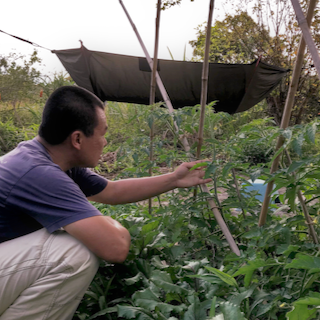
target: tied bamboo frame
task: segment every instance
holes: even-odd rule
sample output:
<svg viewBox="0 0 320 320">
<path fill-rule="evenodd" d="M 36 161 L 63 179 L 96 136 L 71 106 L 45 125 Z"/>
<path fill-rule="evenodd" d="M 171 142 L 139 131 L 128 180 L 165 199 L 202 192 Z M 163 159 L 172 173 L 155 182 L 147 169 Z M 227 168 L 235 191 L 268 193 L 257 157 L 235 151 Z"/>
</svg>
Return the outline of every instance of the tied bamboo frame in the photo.
<svg viewBox="0 0 320 320">
<path fill-rule="evenodd" d="M 280 127 L 281 129 L 285 129 L 288 127 L 295 98 L 303 62 L 303 58 L 306 46 L 306 42 L 305 38 L 301 36 L 299 47 L 291 81 L 287 97 Z M 303 21 L 303 30 L 307 29 L 309 31 L 304 31 L 304 34 L 310 32 L 308 26 L 310 25 L 316 5 L 317 0 L 310 0 L 306 20 L 299 4 L 296 0 L 291 0 L 294 8 L 296 10 L 297 18 L 300 25 Z M 265 224 L 272 191 L 274 182 L 273 180 L 268 183 L 259 219 L 259 227 Z M 309 230 L 309 233 L 315 243 L 319 243 L 318 238 L 313 227 L 310 216 L 306 210 L 301 192 L 298 192 L 298 197 L 301 202 Z M 272 164 L 270 171 L 271 174 L 277 171 L 281 155 L 281 152 L 275 159 Z M 276 151 L 282 147 L 284 143 L 284 136 L 279 136 L 276 147 Z M 310 45 L 310 39 L 307 35 L 308 46 L 312 47 L 313 42 L 312 37 Z M 312 56 L 315 63 L 320 60 L 317 52 L 316 57 Z M 318 76 L 320 76 L 319 71 L 317 67 L 318 72 Z M 303 19 L 301 16 L 302 13 Z"/>
<path fill-rule="evenodd" d="M 210 195 L 208 188 L 204 183 L 200 186 L 202 191 L 208 194 L 208 199 L 210 209 L 212 210 L 216 219 L 232 250 L 236 255 L 240 256 L 240 251 L 234 240 L 213 199 Z M 124 5 L 122 0 L 119 1 L 133 29 L 144 52 L 148 62 L 151 70 L 154 70 L 153 65 L 153 61 L 150 56 L 140 36 L 137 29 Z M 165 102 L 169 110 L 170 114 L 173 114 L 173 107 L 163 84 L 157 70 L 155 70 L 155 76 L 158 87 Z M 186 152 L 190 159 L 190 160 L 194 160 L 194 156 L 190 155 L 190 147 L 188 141 L 183 135 L 180 140 L 184 147 Z M 209 16 L 212 20 L 213 6 L 214 0 L 210 0 Z M 174 120 L 174 128 L 177 133 L 179 129 L 175 121 Z M 207 31 L 211 32 L 211 25 L 208 24 Z"/>
<path fill-rule="evenodd" d="M 154 56 L 153 63 L 151 80 L 150 89 L 150 97 L 149 104 L 152 105 L 155 103 L 156 80 L 156 74 L 157 66 L 158 54 L 159 32 L 160 19 L 161 5 L 161 0 L 158 0 L 157 5 L 157 12 L 155 30 L 155 39 Z M 150 132 L 150 150 L 149 157 L 151 164 L 153 160 L 153 145 L 154 129 L 154 125 L 153 120 L 151 125 Z M 148 202 L 149 208 L 149 214 L 153 213 L 152 212 L 152 198 L 149 198 Z M 151 177 L 153 173 L 152 170 L 152 165 L 149 169 L 149 174 Z"/>
</svg>

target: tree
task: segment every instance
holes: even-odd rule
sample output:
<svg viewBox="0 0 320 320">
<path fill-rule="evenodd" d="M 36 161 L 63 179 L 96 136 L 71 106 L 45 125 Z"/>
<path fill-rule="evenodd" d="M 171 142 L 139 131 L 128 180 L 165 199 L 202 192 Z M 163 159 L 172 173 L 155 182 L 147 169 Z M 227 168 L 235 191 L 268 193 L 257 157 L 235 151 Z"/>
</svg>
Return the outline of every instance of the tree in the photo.
<svg viewBox="0 0 320 320">
<path fill-rule="evenodd" d="M 180 5 L 182 0 L 164 0 L 162 5 L 162 9 L 165 10 L 171 7 L 176 5 Z M 189 0 L 192 2 L 195 0 Z"/>
<path fill-rule="evenodd" d="M 42 60 L 38 57 L 36 49 L 28 60 L 24 56 L 13 53 L 8 56 L 0 56 L 0 87 L 1 99 L 2 101 L 11 103 L 14 109 L 23 100 L 28 100 L 33 99 L 39 92 L 38 84 L 40 80 L 40 72 L 35 69 L 34 65 Z"/>
<path fill-rule="evenodd" d="M 228 15 L 222 22 L 217 21 L 212 29 L 211 38 L 209 61 L 215 63 L 248 63 L 253 61 L 258 56 L 267 49 L 265 40 L 270 41 L 270 37 L 267 30 L 257 24 L 254 21 L 247 12 L 241 12 L 234 16 Z M 206 29 L 202 30 L 203 26 L 198 26 L 197 40 L 189 42 L 194 49 L 193 54 L 193 61 L 202 61 L 204 54 L 204 49 L 206 33 Z"/>
<path fill-rule="evenodd" d="M 43 77 L 41 82 L 40 85 L 43 91 L 44 97 L 46 99 L 48 99 L 51 94 L 52 93 L 57 89 L 62 86 L 74 85 L 74 82 L 68 73 L 65 73 L 61 72 L 59 73 L 55 73 L 52 78 L 52 76 L 47 75 Z"/>
<path fill-rule="evenodd" d="M 272 0 L 255 0 L 235 5 L 235 15 L 228 14 L 223 21 L 217 21 L 212 28 L 210 61 L 218 63 L 249 63 L 261 55 L 264 62 L 280 66 L 287 69 L 292 69 L 297 51 L 301 33 L 290 1 Z M 299 83 L 299 91 L 297 95 L 292 122 L 299 123 L 303 120 L 316 115 L 314 111 L 319 105 L 320 90 L 319 81 L 315 75 L 315 71 L 312 66 L 312 60 L 310 55 L 306 53 L 305 60 Z M 273 116 L 277 123 L 280 123 L 290 80 L 290 72 L 288 75 L 271 95 L 267 97 L 268 115 Z M 194 47 L 193 60 L 198 61 L 203 59 L 204 42 L 206 30 L 200 25 L 197 35 L 197 39 L 189 43 Z M 311 28 L 316 44 L 320 47 L 320 14 L 318 9 L 314 17 Z M 307 1 L 303 1 L 303 7 L 306 11 Z"/>
</svg>

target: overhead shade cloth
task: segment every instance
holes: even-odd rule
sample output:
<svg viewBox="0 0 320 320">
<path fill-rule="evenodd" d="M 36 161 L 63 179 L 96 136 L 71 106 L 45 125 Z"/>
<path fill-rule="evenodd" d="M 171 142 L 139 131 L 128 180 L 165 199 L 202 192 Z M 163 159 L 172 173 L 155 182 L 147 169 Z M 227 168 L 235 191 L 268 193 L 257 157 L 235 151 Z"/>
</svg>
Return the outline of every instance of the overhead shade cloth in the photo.
<svg viewBox="0 0 320 320">
<path fill-rule="evenodd" d="M 146 58 L 91 51 L 82 46 L 78 49 L 58 50 L 53 50 L 77 85 L 87 89 L 95 94 L 103 101 L 113 101 L 142 104 L 149 104 L 151 71 Z M 219 64 L 209 63 L 208 96 L 207 102 L 218 101 L 214 107 L 217 112 L 222 111 L 232 114 L 238 112 L 244 111 L 252 107 L 268 95 L 279 83 L 282 77 L 286 74 L 287 70 L 255 60 L 252 64 Z M 174 108 L 193 106 L 200 103 L 202 67 L 202 63 L 158 59 L 158 71 Z M 156 102 L 163 101 L 160 92 L 157 87 L 156 94 Z"/>
</svg>

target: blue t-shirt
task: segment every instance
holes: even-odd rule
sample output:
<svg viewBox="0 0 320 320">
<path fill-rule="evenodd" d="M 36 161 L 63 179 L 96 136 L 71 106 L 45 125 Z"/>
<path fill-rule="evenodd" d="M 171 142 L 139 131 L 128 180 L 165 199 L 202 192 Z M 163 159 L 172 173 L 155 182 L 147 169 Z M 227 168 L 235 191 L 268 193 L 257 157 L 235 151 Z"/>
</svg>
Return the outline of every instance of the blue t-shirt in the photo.
<svg viewBox="0 0 320 320">
<path fill-rule="evenodd" d="M 55 164 L 42 144 L 38 140 L 34 139 L 19 144 L 17 148 L 0 158 L 0 243 L 35 231 L 44 227 L 51 233 L 73 222 L 89 217 L 102 215 L 86 198 L 102 191 L 107 186 L 107 180 L 86 168 L 74 168 L 64 172 Z"/>
</svg>

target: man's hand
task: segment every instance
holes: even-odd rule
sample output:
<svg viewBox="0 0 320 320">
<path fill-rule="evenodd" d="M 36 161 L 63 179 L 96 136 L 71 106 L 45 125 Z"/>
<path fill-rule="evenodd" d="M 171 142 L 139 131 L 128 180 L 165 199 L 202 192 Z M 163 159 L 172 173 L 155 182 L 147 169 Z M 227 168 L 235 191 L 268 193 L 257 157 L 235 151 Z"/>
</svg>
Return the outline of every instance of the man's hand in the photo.
<svg viewBox="0 0 320 320">
<path fill-rule="evenodd" d="M 204 168 L 207 166 L 202 166 L 197 168 L 193 170 L 189 170 L 193 167 L 198 163 L 202 163 L 206 160 L 198 160 L 200 161 L 187 162 L 183 163 L 176 169 L 174 173 L 176 181 L 176 187 L 179 188 L 183 188 L 211 182 L 212 178 L 204 179 L 203 178 L 205 174 Z"/>
<path fill-rule="evenodd" d="M 158 176 L 139 178 L 135 178 L 113 181 L 109 181 L 105 189 L 96 195 L 89 197 L 88 200 L 115 205 L 139 201 L 150 198 L 173 189 L 176 188 L 182 188 L 189 187 L 210 182 L 213 179 L 203 179 L 205 174 L 204 170 L 205 166 L 199 167 L 193 170 L 189 170 L 196 164 L 205 161 L 201 160 L 181 164 L 174 172 Z"/>
</svg>

